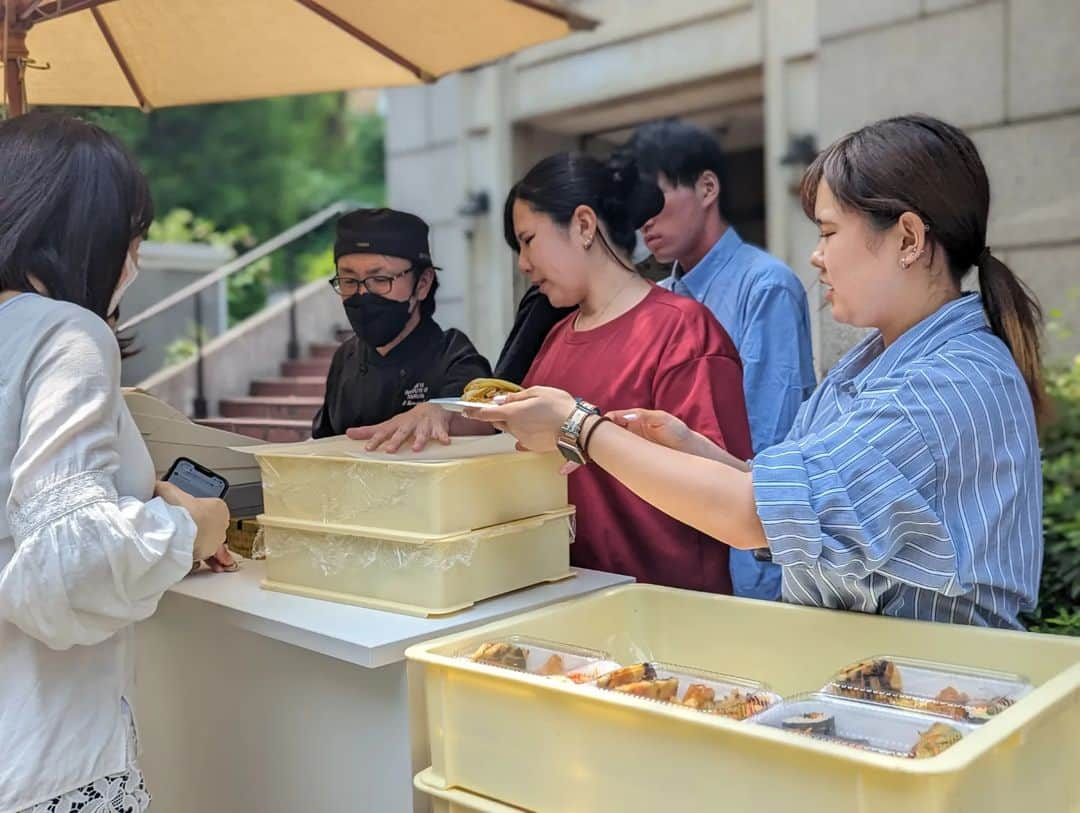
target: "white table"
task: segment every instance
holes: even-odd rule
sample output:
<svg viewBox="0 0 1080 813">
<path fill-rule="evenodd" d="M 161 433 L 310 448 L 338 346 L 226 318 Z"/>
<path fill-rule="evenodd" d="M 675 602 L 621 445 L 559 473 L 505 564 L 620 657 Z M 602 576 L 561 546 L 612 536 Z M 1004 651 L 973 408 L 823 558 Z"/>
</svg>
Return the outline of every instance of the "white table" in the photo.
<svg viewBox="0 0 1080 813">
<path fill-rule="evenodd" d="M 414 643 L 631 581 L 628 577 L 579 569 L 573 578 L 495 598 L 448 617 L 424 619 L 261 590 L 263 563 L 245 561 L 238 573 L 218 575 L 203 572 L 188 578 L 165 595 L 154 618 L 138 626 L 137 711 L 142 741 L 142 765 L 154 797 L 154 813 L 281 813 L 357 811 L 392 813 L 427 809 L 427 800 L 412 790 L 412 775 L 430 765 L 426 728 L 422 721 L 422 694 L 415 685 L 411 699 L 404 650 Z"/>
</svg>

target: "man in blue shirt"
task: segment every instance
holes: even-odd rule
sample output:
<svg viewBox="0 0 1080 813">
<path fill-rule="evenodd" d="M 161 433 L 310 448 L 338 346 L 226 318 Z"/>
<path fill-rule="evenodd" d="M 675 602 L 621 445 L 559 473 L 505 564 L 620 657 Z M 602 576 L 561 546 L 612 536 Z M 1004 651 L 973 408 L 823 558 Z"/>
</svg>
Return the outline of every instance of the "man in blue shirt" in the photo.
<svg viewBox="0 0 1080 813">
<path fill-rule="evenodd" d="M 815 388 L 807 297 L 800 281 L 782 261 L 743 241 L 724 217 L 725 161 L 717 141 L 707 131 L 680 121 L 663 121 L 639 127 L 627 148 L 644 174 L 655 177 L 665 196 L 665 208 L 641 229 L 647 246 L 659 262 L 676 262 L 673 275 L 660 285 L 695 299 L 710 309 L 731 336 L 743 362 L 743 384 L 755 454 L 785 439 L 800 405 Z M 730 564 L 735 595 L 776 600 L 780 597 L 780 567 L 756 559 L 750 551 L 732 550 Z"/>
</svg>

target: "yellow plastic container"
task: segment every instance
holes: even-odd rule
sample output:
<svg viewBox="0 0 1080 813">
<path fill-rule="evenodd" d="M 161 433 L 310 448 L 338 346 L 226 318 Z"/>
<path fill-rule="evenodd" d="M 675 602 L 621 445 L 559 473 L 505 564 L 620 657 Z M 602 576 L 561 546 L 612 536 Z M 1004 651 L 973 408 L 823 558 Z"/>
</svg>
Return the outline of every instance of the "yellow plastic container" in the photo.
<svg viewBox="0 0 1080 813">
<path fill-rule="evenodd" d="M 406 657 L 422 666 L 433 768 L 424 774 L 430 787 L 463 791 L 529 810 L 574 813 L 581 811 L 827 811 L 831 813 L 953 813 L 957 811 L 1076 811 L 1080 794 L 1080 641 L 1061 637 L 908 621 L 632 584 L 409 648 Z M 841 667 L 877 652 L 1026 675 L 1035 687 L 1032 692 L 937 757 L 913 760 L 867 752 L 756 724 L 579 687 L 456 658 L 465 642 L 512 634 L 532 636 L 610 652 L 613 659 L 627 664 L 644 659 L 674 662 L 763 681 L 785 696 L 817 690 Z"/>
<path fill-rule="evenodd" d="M 459 789 L 444 789 L 439 787 L 431 769 L 429 768 L 414 777 L 414 787 L 429 797 L 432 813 L 467 813 L 474 811 L 481 813 L 515 813 L 523 809 L 507 805 L 475 795 Z"/>
<path fill-rule="evenodd" d="M 344 451 L 362 443 L 334 437 L 329 444 L 318 442 L 249 448 L 259 461 L 263 482 L 264 512 L 269 515 L 332 525 L 351 525 L 420 534 L 451 534 L 519 520 L 567 507 L 567 481 L 559 472 L 562 460 L 559 455 L 509 452 L 444 461 L 385 455 L 352 456 Z"/>
<path fill-rule="evenodd" d="M 257 519 L 263 533 L 266 560 L 266 589 L 420 616 L 442 615 L 460 611 L 481 600 L 546 581 L 555 581 L 568 577 L 573 509 L 565 509 L 533 518 L 454 535 L 435 536 L 326 525 L 262 515 Z"/>
</svg>

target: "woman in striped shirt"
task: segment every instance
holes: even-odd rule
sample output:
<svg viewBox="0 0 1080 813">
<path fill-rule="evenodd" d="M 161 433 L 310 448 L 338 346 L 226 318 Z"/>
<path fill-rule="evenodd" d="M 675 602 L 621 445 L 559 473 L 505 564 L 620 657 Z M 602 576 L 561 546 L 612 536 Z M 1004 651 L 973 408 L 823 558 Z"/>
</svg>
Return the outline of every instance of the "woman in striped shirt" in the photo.
<svg viewBox="0 0 1080 813">
<path fill-rule="evenodd" d="M 1035 606 L 1042 558 L 1040 456 L 1036 428 L 1046 404 L 1040 373 L 1038 305 L 1017 278 L 985 245 L 990 185 L 975 146 L 961 130 L 926 116 L 908 116 L 875 123 L 835 141 L 808 168 L 801 187 L 804 209 L 821 229 L 813 260 L 837 321 L 874 330 L 838 362 L 800 411 L 786 440 L 746 462 L 731 457 L 671 415 L 636 409 L 590 417 L 562 437 L 643 498 L 682 521 L 740 549 L 767 548 L 783 569 L 783 599 L 803 604 L 954 623 L 1019 627 L 1018 614 Z M 529 449 L 552 449 L 576 403 L 570 394 L 534 387 L 475 417 L 502 423 Z M 962 279 L 976 267 L 981 294 L 962 292 Z"/>
</svg>

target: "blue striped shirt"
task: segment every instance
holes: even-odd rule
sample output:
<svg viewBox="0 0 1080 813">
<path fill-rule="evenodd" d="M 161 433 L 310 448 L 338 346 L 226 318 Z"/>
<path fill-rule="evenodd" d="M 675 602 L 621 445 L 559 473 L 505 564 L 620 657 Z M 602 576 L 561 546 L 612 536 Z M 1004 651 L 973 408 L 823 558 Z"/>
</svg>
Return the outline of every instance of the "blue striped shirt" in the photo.
<svg viewBox="0 0 1080 813">
<path fill-rule="evenodd" d="M 777 258 L 743 240 L 730 225 L 709 252 L 686 274 L 677 273 L 660 284 L 665 288 L 692 298 L 708 307 L 730 336 L 738 350 L 743 368 L 743 386 L 754 452 L 760 451 L 785 439 L 800 406 L 813 392 L 816 382 L 812 360 L 809 312 L 805 290 L 793 272 Z M 778 600 L 781 590 L 780 567 L 756 560 L 750 551 L 731 550 L 730 567 L 734 595 Z"/>
<path fill-rule="evenodd" d="M 1043 552 L 1041 521 L 1042 485 L 1039 449 L 1032 406 L 1027 387 L 1005 344 L 990 332 L 979 296 L 971 293 L 949 303 L 885 347 L 879 334 L 870 335 L 843 358 L 799 411 L 787 440 L 758 454 L 752 465 L 757 508 L 775 562 L 781 565 L 783 598 L 789 602 L 935 621 L 1019 628 L 1018 613 L 1035 607 Z"/>
</svg>

